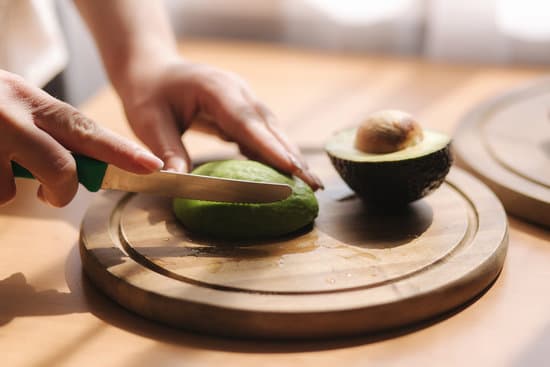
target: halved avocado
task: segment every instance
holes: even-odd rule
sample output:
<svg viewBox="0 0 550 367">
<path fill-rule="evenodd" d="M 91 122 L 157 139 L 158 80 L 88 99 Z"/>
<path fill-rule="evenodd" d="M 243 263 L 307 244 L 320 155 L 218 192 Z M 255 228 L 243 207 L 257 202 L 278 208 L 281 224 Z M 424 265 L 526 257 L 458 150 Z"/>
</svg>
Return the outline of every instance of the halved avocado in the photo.
<svg viewBox="0 0 550 367">
<path fill-rule="evenodd" d="M 325 149 L 333 165 L 345 182 L 349 185 L 352 190 L 368 204 L 380 206 L 394 206 L 403 205 L 423 197 L 441 185 L 452 164 L 452 157 L 450 147 L 451 139 L 444 134 L 428 130 L 423 130 L 423 139 L 414 145 L 391 153 L 378 154 L 366 153 L 355 148 L 354 142 L 358 128 L 351 128 L 336 133 L 326 144 Z"/>
</svg>

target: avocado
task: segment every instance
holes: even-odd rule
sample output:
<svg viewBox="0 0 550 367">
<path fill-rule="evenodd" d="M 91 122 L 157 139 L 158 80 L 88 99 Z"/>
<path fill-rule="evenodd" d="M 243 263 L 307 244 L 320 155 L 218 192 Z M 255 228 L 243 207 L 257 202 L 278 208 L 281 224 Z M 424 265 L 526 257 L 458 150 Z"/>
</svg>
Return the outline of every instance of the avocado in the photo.
<svg viewBox="0 0 550 367">
<path fill-rule="evenodd" d="M 185 227 L 192 232 L 213 238 L 231 240 L 255 240 L 276 237 L 296 231 L 308 225 L 316 218 L 319 209 L 317 200 L 311 188 L 300 179 L 296 177 L 289 177 L 261 163 L 249 160 L 226 160 L 210 162 L 196 168 L 192 173 L 202 175 L 234 179 L 287 184 L 291 186 L 293 191 L 289 197 L 281 201 L 270 203 L 255 204 L 241 203 L 225 203 L 177 198 L 173 199 L 173 209 L 176 216 Z"/>
<path fill-rule="evenodd" d="M 381 125 L 380 118 L 381 114 L 377 112 L 376 119 L 371 118 L 368 122 L 359 127 L 344 130 L 337 133 L 327 141 L 325 149 L 333 165 L 342 178 L 355 193 L 369 205 L 384 207 L 400 206 L 424 197 L 441 185 L 448 173 L 453 160 L 451 152 L 451 139 L 444 134 L 429 130 L 419 128 L 415 122 L 413 127 L 401 124 L 402 116 L 393 120 L 388 120 L 388 116 L 395 118 L 396 114 L 383 115 L 385 125 Z M 360 134 L 361 130 L 366 131 L 376 131 L 372 135 L 377 139 L 368 136 L 370 140 L 376 142 L 371 150 L 375 150 L 376 146 L 384 148 L 385 153 L 364 152 L 358 148 L 368 145 L 360 141 L 367 133 Z M 394 142 L 395 148 L 392 152 L 385 148 Z M 374 122 L 375 128 L 365 128 L 366 124 Z M 403 147 L 402 141 L 409 142 Z M 414 139 L 406 135 L 414 134 Z M 387 133 L 390 130 L 397 133 Z"/>
</svg>

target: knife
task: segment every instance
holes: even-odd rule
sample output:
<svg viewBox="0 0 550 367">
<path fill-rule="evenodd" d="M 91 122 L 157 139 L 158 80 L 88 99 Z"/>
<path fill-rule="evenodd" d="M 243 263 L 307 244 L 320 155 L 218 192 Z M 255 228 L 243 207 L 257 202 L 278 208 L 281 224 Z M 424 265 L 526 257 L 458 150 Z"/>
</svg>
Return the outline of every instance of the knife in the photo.
<svg viewBox="0 0 550 367">
<path fill-rule="evenodd" d="M 211 201 L 247 203 L 268 203 L 286 199 L 292 192 L 291 186 L 285 184 L 269 183 L 230 179 L 190 174 L 178 173 L 167 171 L 160 171 L 143 175 L 135 174 L 98 160 L 80 154 L 72 153 L 76 163 L 79 182 L 91 192 L 95 192 L 101 189 L 105 189 L 145 193 L 166 196 Z M 12 169 L 15 177 L 34 178 L 32 173 L 12 160 Z"/>
</svg>

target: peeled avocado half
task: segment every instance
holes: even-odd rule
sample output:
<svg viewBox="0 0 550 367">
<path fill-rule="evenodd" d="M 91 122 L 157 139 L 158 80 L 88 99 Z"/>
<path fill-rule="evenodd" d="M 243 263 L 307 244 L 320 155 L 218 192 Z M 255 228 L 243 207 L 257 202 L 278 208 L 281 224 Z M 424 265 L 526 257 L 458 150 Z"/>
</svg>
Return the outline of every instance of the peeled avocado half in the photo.
<svg viewBox="0 0 550 367">
<path fill-rule="evenodd" d="M 314 220 L 318 213 L 318 204 L 315 196 L 310 187 L 297 177 L 289 177 L 263 164 L 249 160 L 227 160 L 206 163 L 195 169 L 192 173 L 200 175 L 265 182 L 290 184 L 294 192 L 286 199 L 278 202 L 258 204 L 232 203 L 224 203 L 177 198 L 173 200 L 173 209 L 176 216 L 186 228 L 192 232 L 218 239 L 239 240 L 261 239 L 279 236 L 293 232 L 306 226 Z"/>
<path fill-rule="evenodd" d="M 441 185 L 449 171 L 452 161 L 450 146 L 451 141 L 449 137 L 441 133 L 428 130 L 421 130 L 417 140 L 404 148 L 385 153 L 370 153 L 358 149 L 357 137 L 360 127 L 341 131 L 335 134 L 324 147 L 333 165 L 343 179 L 357 195 L 367 203 L 379 206 L 396 206 L 403 205 L 423 197 Z"/>
</svg>

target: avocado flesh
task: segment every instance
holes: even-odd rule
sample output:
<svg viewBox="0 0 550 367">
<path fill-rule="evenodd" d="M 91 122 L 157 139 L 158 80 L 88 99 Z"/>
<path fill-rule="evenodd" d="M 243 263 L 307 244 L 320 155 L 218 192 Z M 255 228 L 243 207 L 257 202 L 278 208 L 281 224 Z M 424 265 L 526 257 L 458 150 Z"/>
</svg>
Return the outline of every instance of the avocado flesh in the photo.
<svg viewBox="0 0 550 367">
<path fill-rule="evenodd" d="M 325 148 L 333 165 L 343 179 L 353 191 L 368 204 L 379 206 L 400 206 L 424 197 L 442 184 L 452 164 L 452 156 L 450 146 L 450 138 L 443 134 L 424 129 L 424 138 L 420 143 L 396 152 L 381 154 L 371 154 L 362 152 L 354 148 L 355 129 L 348 129 L 338 133 L 330 139 Z"/>
<path fill-rule="evenodd" d="M 384 162 L 411 159 L 427 155 L 438 150 L 442 149 L 450 143 L 449 137 L 444 134 L 428 130 L 423 131 L 424 137 L 421 142 L 412 146 L 392 153 L 378 154 L 366 153 L 356 149 L 354 143 L 357 128 L 352 128 L 341 131 L 335 134 L 326 145 L 326 150 L 329 154 L 342 159 L 359 162 Z"/>
<path fill-rule="evenodd" d="M 210 176 L 264 182 L 281 183 L 291 185 L 293 192 L 289 197 L 281 201 L 270 203 L 256 204 L 215 202 L 177 198 L 173 200 L 173 209 L 176 216 L 188 230 L 194 233 L 218 239 L 235 240 L 255 240 L 276 237 L 296 231 L 310 224 L 318 214 L 318 203 L 312 190 L 299 178 L 286 176 L 269 167 L 257 162 L 248 160 L 227 160 L 207 163 L 195 169 L 192 173 Z"/>
</svg>

